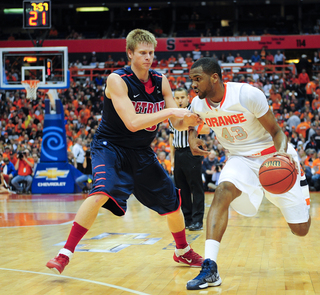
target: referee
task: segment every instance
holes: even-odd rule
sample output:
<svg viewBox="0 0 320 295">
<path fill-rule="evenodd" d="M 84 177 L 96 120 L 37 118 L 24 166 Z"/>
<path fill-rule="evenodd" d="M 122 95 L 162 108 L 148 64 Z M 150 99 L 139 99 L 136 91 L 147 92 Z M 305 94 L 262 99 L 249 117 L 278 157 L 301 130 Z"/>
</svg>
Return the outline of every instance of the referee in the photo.
<svg viewBox="0 0 320 295">
<path fill-rule="evenodd" d="M 181 207 L 184 215 L 186 227 L 191 231 L 201 230 L 203 227 L 204 205 L 204 191 L 202 179 L 202 161 L 203 157 L 199 156 L 193 156 L 190 150 L 188 140 L 188 131 L 179 131 L 173 128 L 169 119 L 170 133 L 170 138 L 169 136 L 170 143 L 172 167 L 174 167 L 174 180 L 177 188 L 181 189 L 181 193 L 182 203 Z M 181 108 L 189 108 L 189 99 L 187 90 L 184 88 L 177 88 L 174 93 L 174 98 L 178 107 Z"/>
</svg>

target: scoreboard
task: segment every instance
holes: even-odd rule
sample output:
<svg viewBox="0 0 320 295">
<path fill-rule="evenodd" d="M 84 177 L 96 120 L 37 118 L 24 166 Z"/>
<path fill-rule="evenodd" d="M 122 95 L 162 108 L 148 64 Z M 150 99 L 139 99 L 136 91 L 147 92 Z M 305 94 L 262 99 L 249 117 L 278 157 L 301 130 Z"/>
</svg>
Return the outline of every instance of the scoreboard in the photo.
<svg viewBox="0 0 320 295">
<path fill-rule="evenodd" d="M 23 3 L 23 28 L 26 29 L 50 29 L 51 27 L 51 2 L 50 0 L 42 1 L 30 1 L 24 0 Z"/>
</svg>

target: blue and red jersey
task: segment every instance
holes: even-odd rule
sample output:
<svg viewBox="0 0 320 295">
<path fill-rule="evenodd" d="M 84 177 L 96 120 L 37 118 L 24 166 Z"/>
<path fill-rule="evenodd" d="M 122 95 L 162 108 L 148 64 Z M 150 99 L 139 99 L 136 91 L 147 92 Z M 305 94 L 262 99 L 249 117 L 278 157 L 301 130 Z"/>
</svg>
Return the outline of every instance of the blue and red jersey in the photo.
<svg viewBox="0 0 320 295">
<path fill-rule="evenodd" d="M 97 130 L 96 135 L 97 139 L 101 140 L 105 140 L 122 147 L 126 147 L 136 149 L 142 149 L 150 146 L 157 133 L 158 125 L 151 126 L 148 128 L 134 132 L 128 130 L 114 108 L 112 100 L 104 95 L 104 102 L 102 118 L 101 122 Z M 149 74 L 152 84 L 149 83 L 145 84 L 140 81 L 131 69 L 131 67 L 127 67 L 112 72 L 119 75 L 125 82 L 128 88 L 128 95 L 131 100 L 136 112 L 140 114 L 155 113 L 165 108 L 165 102 L 162 93 L 162 75 L 154 70 L 149 69 Z"/>
</svg>

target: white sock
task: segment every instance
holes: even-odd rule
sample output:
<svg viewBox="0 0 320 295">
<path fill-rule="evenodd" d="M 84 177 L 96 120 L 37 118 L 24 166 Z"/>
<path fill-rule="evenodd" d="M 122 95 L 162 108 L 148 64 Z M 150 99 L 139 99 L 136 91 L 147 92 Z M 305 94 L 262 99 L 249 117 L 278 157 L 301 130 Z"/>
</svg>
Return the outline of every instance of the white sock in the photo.
<svg viewBox="0 0 320 295">
<path fill-rule="evenodd" d="M 217 257 L 219 250 L 220 243 L 218 241 L 211 239 L 209 239 L 205 241 L 205 259 L 209 258 L 210 259 L 216 262 L 217 261 Z"/>
<path fill-rule="evenodd" d="M 69 258 L 70 261 L 71 259 L 73 255 L 73 254 L 70 250 L 63 248 L 59 251 L 58 255 L 59 254 L 62 254 L 68 256 Z"/>
</svg>

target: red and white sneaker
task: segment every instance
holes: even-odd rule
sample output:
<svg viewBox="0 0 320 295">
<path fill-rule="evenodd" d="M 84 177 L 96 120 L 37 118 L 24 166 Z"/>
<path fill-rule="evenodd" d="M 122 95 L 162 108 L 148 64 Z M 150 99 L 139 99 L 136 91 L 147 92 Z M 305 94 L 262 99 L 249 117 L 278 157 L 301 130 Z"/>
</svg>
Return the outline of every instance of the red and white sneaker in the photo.
<svg viewBox="0 0 320 295">
<path fill-rule="evenodd" d="M 68 265 L 70 260 L 73 253 L 70 251 L 66 249 L 61 249 L 56 257 L 48 261 L 48 262 L 46 265 L 47 267 L 53 271 L 58 274 L 61 274 L 66 266 Z"/>
<path fill-rule="evenodd" d="M 177 263 L 181 263 L 189 266 L 196 267 L 201 267 L 202 264 L 204 260 L 203 257 L 198 254 L 188 245 L 186 248 L 182 249 L 175 249 L 175 254 L 174 252 L 173 258 Z"/>
</svg>

